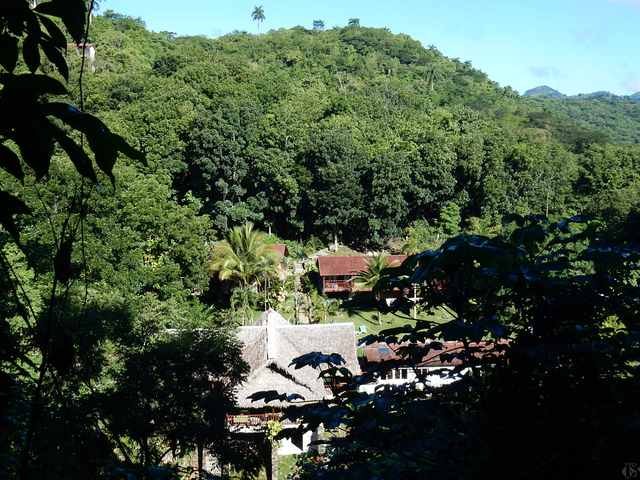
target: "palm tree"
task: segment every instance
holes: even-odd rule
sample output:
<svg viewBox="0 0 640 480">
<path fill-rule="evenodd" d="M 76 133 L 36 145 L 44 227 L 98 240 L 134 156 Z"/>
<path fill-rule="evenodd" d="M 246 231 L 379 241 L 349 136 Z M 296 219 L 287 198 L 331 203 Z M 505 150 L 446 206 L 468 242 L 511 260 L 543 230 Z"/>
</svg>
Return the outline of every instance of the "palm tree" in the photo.
<svg viewBox="0 0 640 480">
<path fill-rule="evenodd" d="M 256 6 L 253 11 L 251 15 L 252 20 L 258 23 L 258 30 L 260 33 L 260 27 L 262 23 L 263 22 L 264 22 L 266 18 L 264 9 L 262 5 L 260 6 Z"/>
<path fill-rule="evenodd" d="M 325 26 L 325 24 L 323 20 L 314 20 L 313 23 L 313 30 L 321 31 L 324 30 Z"/>
<path fill-rule="evenodd" d="M 354 278 L 355 287 L 375 290 L 378 283 L 382 277 L 383 271 L 389 267 L 389 260 L 387 255 L 381 253 L 371 258 L 368 263 L 367 269 L 360 272 Z"/>
<path fill-rule="evenodd" d="M 243 287 L 255 286 L 266 276 L 275 273 L 277 261 L 276 254 L 266 242 L 266 235 L 262 232 L 255 230 L 253 224 L 248 223 L 240 227 L 236 227 L 227 233 L 226 239 L 214 246 L 210 268 L 210 272 L 216 274 L 221 281 L 230 280 L 238 283 Z"/>
<path fill-rule="evenodd" d="M 249 308 L 251 292 L 259 293 L 262 287 L 266 298 L 272 279 L 277 276 L 277 256 L 266 241 L 266 235 L 262 232 L 255 230 L 253 224 L 248 223 L 240 227 L 236 227 L 227 233 L 226 239 L 216 244 L 213 249 L 211 261 L 209 267 L 210 272 L 217 275 L 221 281 L 230 281 L 236 283 L 233 296 L 241 307 L 242 315 L 245 321 L 250 320 Z"/>
<path fill-rule="evenodd" d="M 442 71 L 436 66 L 432 64 L 427 67 L 425 74 L 426 79 L 429 85 L 430 91 L 433 92 L 435 88 L 435 85 L 444 79 L 444 75 Z"/>
<path fill-rule="evenodd" d="M 355 28 L 360 27 L 360 19 L 358 18 L 350 18 L 348 21 L 348 25 L 349 27 L 353 27 Z"/>
</svg>

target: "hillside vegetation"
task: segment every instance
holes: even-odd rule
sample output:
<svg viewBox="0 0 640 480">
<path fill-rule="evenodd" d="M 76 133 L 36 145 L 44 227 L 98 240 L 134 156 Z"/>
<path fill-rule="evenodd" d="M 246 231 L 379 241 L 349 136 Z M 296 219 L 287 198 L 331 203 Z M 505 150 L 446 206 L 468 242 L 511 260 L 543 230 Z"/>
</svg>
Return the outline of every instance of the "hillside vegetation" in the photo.
<svg viewBox="0 0 640 480">
<path fill-rule="evenodd" d="M 112 128 L 136 142 L 148 155 L 150 168 L 174 188 L 179 202 L 197 200 L 200 213 L 209 215 L 218 234 L 247 221 L 291 239 L 330 238 L 335 234 L 345 243 L 355 246 L 379 246 L 392 237 L 399 237 L 416 221 L 438 222 L 442 209 L 453 204 L 461 210 L 461 227 L 479 228 L 497 223 L 505 212 L 558 215 L 598 211 L 603 206 L 590 200 L 595 196 L 617 195 L 597 164 L 611 147 L 595 145 L 603 136 L 550 111 L 546 106 L 524 101 L 510 88 L 501 88 L 467 63 L 448 58 L 405 35 L 393 35 L 388 30 L 354 27 L 315 31 L 299 28 L 274 31 L 259 36 L 238 32 L 214 40 L 201 37 L 176 38 L 170 33 L 150 33 L 141 21 L 108 12 L 94 23 L 93 38 L 98 47 L 97 73 L 87 76 L 87 108 L 103 117 Z M 635 188 L 635 172 L 628 172 L 619 188 Z M 637 163 L 639 155 L 637 149 L 625 149 L 625 158 Z M 618 206 L 606 201 L 607 208 Z"/>
<path fill-rule="evenodd" d="M 533 106 L 540 108 L 585 128 L 595 129 L 603 133 L 608 141 L 619 143 L 636 144 L 640 143 L 640 92 L 629 96 L 619 96 L 606 92 L 597 92 L 572 96 L 566 96 L 548 87 L 544 86 L 535 88 L 525 92 L 524 96 L 530 98 Z"/>
<path fill-rule="evenodd" d="M 364 373 L 370 378 L 353 377 L 338 355 L 309 352 L 295 360 L 296 370 L 309 361 L 336 394 L 317 404 L 286 392 L 256 392 L 291 402 L 305 429 L 325 425 L 330 443 L 323 456 L 300 456 L 291 479 L 445 478 L 546 478 L 608 478 L 637 454 L 639 392 L 640 230 L 640 145 L 615 143 L 615 137 L 592 126 L 603 118 L 576 121 L 545 100 L 524 99 L 472 67 L 402 35 L 363 27 L 353 17 L 346 28 L 287 29 L 256 35 L 239 32 L 215 39 L 149 32 L 142 21 L 108 12 L 89 24 L 93 0 L 12 1 L 0 9 L 0 105 L 4 106 L 0 132 L 0 460 L 4 478 L 24 480 L 206 478 L 205 450 L 244 478 L 257 478 L 263 466 L 271 470 L 281 424 L 271 416 L 258 438 L 245 441 L 230 432 L 226 414 L 238 413 L 238 387 L 251 375 L 235 330 L 269 307 L 299 322 L 353 321 L 368 328 L 367 342 L 419 343 L 397 351 L 409 367 L 448 340 L 455 348 L 439 356 L 457 381 L 437 389 L 404 387 L 365 395 L 358 387 L 404 364 L 393 361 Z M 342 243 L 337 253 L 400 249 L 413 256 L 396 268 L 386 269 L 384 251 L 355 280 L 374 289 L 343 303 L 319 294 L 312 259 L 336 235 Z M 97 47 L 97 60 L 79 58 L 87 39 Z M 396 303 L 374 302 L 386 292 L 404 292 Z M 273 243 L 286 243 L 290 259 L 279 259 Z M 251 16 L 261 25 L 265 9 L 257 6 Z M 268 369 L 296 380 L 274 363 Z M 627 463 L 622 473 L 632 475 L 637 464 Z M 351 333 L 338 342 L 354 348 Z M 494 345 L 491 353 L 479 341 Z"/>
</svg>

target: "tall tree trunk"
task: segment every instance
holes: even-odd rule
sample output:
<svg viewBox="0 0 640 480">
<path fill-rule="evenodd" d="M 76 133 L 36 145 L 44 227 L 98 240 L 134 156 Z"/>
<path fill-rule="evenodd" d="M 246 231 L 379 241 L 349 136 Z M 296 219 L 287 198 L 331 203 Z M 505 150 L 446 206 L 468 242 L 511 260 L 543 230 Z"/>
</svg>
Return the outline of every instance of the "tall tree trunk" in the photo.
<svg viewBox="0 0 640 480">
<path fill-rule="evenodd" d="M 149 451 L 148 440 L 145 436 L 142 440 L 141 451 L 141 463 L 146 472 L 146 470 L 149 465 Z"/>
<path fill-rule="evenodd" d="M 197 449 L 197 460 L 198 476 L 199 480 L 203 480 L 204 478 L 203 464 L 204 454 L 204 449 L 202 444 L 198 442 Z"/>
</svg>

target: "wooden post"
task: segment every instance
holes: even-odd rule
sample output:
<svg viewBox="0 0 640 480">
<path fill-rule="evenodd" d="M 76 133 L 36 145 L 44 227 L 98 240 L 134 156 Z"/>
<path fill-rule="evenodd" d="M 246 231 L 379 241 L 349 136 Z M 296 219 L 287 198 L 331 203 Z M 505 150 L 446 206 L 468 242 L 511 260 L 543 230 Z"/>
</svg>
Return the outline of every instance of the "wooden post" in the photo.
<svg viewBox="0 0 640 480">
<path fill-rule="evenodd" d="M 268 454 L 266 472 L 267 480 L 278 480 L 278 462 L 277 447 L 277 443 L 273 441 L 269 441 L 269 450 Z"/>
<path fill-rule="evenodd" d="M 412 318 L 415 319 L 417 318 L 417 297 L 416 284 L 413 284 L 413 299 L 414 305 L 412 309 Z"/>
</svg>

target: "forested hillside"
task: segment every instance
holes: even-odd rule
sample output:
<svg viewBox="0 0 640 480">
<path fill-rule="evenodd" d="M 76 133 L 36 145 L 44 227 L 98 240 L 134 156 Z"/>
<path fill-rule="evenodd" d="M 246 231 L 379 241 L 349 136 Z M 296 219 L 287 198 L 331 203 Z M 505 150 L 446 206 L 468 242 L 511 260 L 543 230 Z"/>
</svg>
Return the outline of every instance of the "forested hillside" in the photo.
<svg viewBox="0 0 640 480">
<path fill-rule="evenodd" d="M 598 92 L 596 93 L 566 97 L 568 96 L 552 97 L 547 96 L 539 97 L 534 95 L 530 100 L 534 106 L 549 111 L 583 127 L 595 129 L 605 134 L 607 140 L 615 143 L 636 144 L 640 143 L 640 95 L 636 94 L 632 96 L 624 97 L 614 95 L 607 92 Z"/>
<path fill-rule="evenodd" d="M 0 6 L 0 366 L 0 478 L 23 480 L 206 478 L 218 468 L 223 478 L 258 478 L 263 467 L 274 479 L 281 437 L 313 430 L 329 442 L 319 456 L 300 455 L 290 479 L 448 478 L 611 478 L 611 472 L 635 475 L 640 418 L 639 239 L 640 147 L 622 133 L 616 120 L 607 128 L 607 110 L 563 111 L 561 102 L 523 98 L 511 89 L 498 86 L 470 64 L 448 58 L 406 36 L 361 26 L 354 17 L 346 27 L 326 30 L 318 19 L 312 31 L 301 27 L 255 35 L 239 32 L 215 39 L 149 32 L 142 21 L 109 12 L 92 19 L 93 0 L 10 1 Z M 341 353 L 316 351 L 307 340 L 273 360 L 267 314 L 264 348 L 239 342 L 238 325 L 252 326 L 266 308 L 287 316 L 273 323 L 287 329 L 294 323 L 354 323 L 334 343 L 355 359 L 357 344 L 396 343 L 398 360 L 363 362 L 362 374 L 350 371 Z M 263 383 L 270 389 L 238 399 L 238 387 L 265 370 L 307 388 L 307 375 L 331 396 L 308 400 L 278 381 Z M 374 250 L 364 271 L 340 270 L 323 274 L 317 258 L 335 236 L 342 242 L 337 255 Z M 341 301 L 323 289 L 330 283 L 353 296 Z M 401 265 L 387 263 L 393 248 L 409 254 Z M 292 406 L 245 408 L 240 399 Z M 380 380 L 405 381 L 410 368 L 420 382 L 377 385 Z M 256 5 L 251 17 L 261 25 L 266 12 Z M 290 373 L 308 367 L 320 370 L 299 378 Z M 251 427 L 249 440 L 232 426 Z M 429 385 L 432 374 L 448 382 Z M 270 363 L 250 365 L 258 355 Z"/>
<path fill-rule="evenodd" d="M 320 31 L 301 28 L 274 31 L 258 36 L 238 32 L 213 40 L 201 37 L 176 38 L 170 33 L 150 33 L 141 21 L 108 12 L 97 19 L 91 32 L 98 51 L 95 73 L 86 77 L 87 108 L 148 153 L 150 171 L 175 190 L 179 203 L 198 203 L 199 212 L 210 216 L 217 235 L 248 220 L 289 239 L 330 238 L 336 233 L 341 241 L 356 246 L 380 246 L 390 238 L 403 236 L 405 229 L 420 219 L 436 224 L 443 208 L 454 205 L 462 214 L 461 228 L 491 226 L 506 212 L 553 215 L 597 212 L 607 207 L 623 217 L 637 185 L 635 166 L 640 159 L 638 148 L 620 147 L 625 155 L 616 157 L 625 175 L 609 178 L 601 164 L 613 147 L 595 145 L 603 136 L 518 96 L 512 89 L 500 87 L 469 64 L 447 58 L 434 48 L 424 48 L 413 39 L 380 29 L 349 27 Z"/>
</svg>

